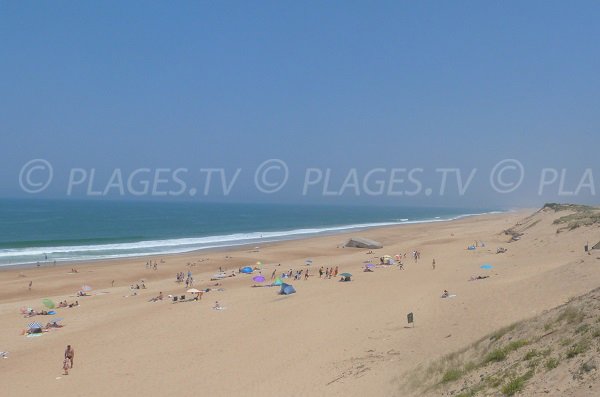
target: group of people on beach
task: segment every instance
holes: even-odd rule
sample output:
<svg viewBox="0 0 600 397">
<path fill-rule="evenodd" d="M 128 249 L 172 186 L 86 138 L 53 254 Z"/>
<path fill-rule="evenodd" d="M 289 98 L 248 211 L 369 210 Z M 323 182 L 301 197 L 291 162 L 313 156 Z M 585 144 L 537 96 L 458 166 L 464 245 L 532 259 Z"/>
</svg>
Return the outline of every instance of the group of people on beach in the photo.
<svg viewBox="0 0 600 397">
<path fill-rule="evenodd" d="M 331 279 L 331 276 L 336 277 L 338 273 L 338 266 L 334 267 L 336 268 L 330 267 L 332 268 L 327 267 L 324 272 L 324 268 L 322 265 L 319 270 L 319 278 L 323 278 L 323 274 L 325 279 Z"/>
<path fill-rule="evenodd" d="M 146 269 L 158 270 L 158 263 L 156 261 L 152 262 L 152 260 L 149 261 L 145 263 L 147 264 L 145 265 Z"/>
<path fill-rule="evenodd" d="M 58 303 L 57 307 L 62 308 L 70 308 L 74 307 L 79 306 L 79 304 L 78 300 L 70 304 L 66 301 L 68 300 L 65 300 Z"/>
</svg>

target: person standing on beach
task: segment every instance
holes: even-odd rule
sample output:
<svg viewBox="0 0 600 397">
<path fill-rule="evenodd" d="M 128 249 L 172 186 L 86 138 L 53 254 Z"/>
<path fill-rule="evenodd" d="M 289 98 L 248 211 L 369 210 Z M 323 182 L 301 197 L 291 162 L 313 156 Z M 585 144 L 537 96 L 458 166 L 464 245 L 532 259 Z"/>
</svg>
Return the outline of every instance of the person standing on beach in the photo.
<svg viewBox="0 0 600 397">
<path fill-rule="evenodd" d="M 323 267 L 321 266 L 319 270 L 319 278 L 322 278 L 323 274 Z"/>
<path fill-rule="evenodd" d="M 435 257 L 432 261 L 432 270 L 435 270 L 436 264 Z"/>
<path fill-rule="evenodd" d="M 64 358 L 63 363 L 63 368 L 64 372 L 63 375 L 69 375 L 68 369 L 69 371 L 70 367 L 70 362 L 68 358 Z"/>
<path fill-rule="evenodd" d="M 69 368 L 73 368 L 74 360 L 74 350 L 71 345 L 67 345 L 64 355 L 65 360 L 68 360 Z M 66 370 L 65 371 L 68 375 L 68 371 Z"/>
<path fill-rule="evenodd" d="M 32 281 L 30 281 L 29 284 L 29 290 L 31 290 L 32 286 Z"/>
</svg>

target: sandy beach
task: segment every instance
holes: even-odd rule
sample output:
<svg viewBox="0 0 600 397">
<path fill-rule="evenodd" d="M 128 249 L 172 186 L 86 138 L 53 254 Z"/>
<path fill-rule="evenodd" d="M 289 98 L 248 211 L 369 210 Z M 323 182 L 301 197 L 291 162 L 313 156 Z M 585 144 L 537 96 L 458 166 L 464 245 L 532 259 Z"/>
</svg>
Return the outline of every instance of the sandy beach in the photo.
<svg viewBox="0 0 600 397">
<path fill-rule="evenodd" d="M 409 370 L 462 347 L 501 327 L 539 314 L 600 285 L 600 260 L 583 252 L 585 241 L 597 242 L 597 228 L 584 228 L 556 234 L 555 213 L 543 213 L 524 238 L 510 243 L 504 231 L 535 211 L 530 210 L 478 216 L 453 221 L 375 228 L 359 232 L 262 245 L 257 252 L 247 247 L 236 249 L 152 257 L 158 264 L 157 270 L 145 268 L 149 257 L 30 268 L 7 268 L 0 271 L 0 351 L 9 351 L 8 359 L 0 359 L 0 379 L 6 396 L 36 395 L 57 396 L 158 395 L 272 396 L 284 394 L 294 396 L 401 396 L 410 393 L 401 389 Z M 42 310 L 43 298 L 80 303 L 79 307 L 55 309 L 65 327 L 32 338 L 20 335 L 30 321 L 48 322 L 51 316 L 23 317 L 21 307 Z M 278 295 L 279 287 L 252 288 L 252 275 L 237 274 L 241 266 L 253 266 L 260 261 L 260 272 L 270 281 L 272 271 L 309 270 L 309 280 L 291 281 L 298 293 L 287 296 Z M 192 271 L 196 289 L 212 289 L 196 301 L 173 304 L 167 295 L 187 295 L 185 285 L 174 282 L 176 273 Z M 380 241 L 385 247 L 368 254 L 366 249 L 342 248 L 343 242 L 353 235 Z M 403 270 L 395 266 L 376 266 L 373 272 L 362 272 L 366 261 L 378 264 L 380 256 L 407 253 Z M 322 266 L 353 274 L 352 282 L 339 282 L 339 277 L 320 280 L 318 270 Z M 76 357 L 69 376 L 62 375 L 63 352 L 68 343 L 75 347 Z M 210 279 L 220 268 L 237 276 L 222 279 L 217 287 Z M 91 285 L 90 296 L 78 297 L 74 294 L 84 285 Z M 132 295 L 129 286 L 143 281 L 147 287 Z M 410 256 L 414 249 L 422 254 L 417 264 Z M 407 324 L 407 313 L 414 312 L 414 327 Z M 466 248 L 476 241 L 486 244 L 471 251 Z M 165 295 L 164 301 L 148 302 L 161 292 Z M 444 290 L 455 296 L 446 300 L 439 297 Z M 490 277 L 470 282 L 472 275 Z M 216 300 L 225 309 L 212 310 Z M 498 247 L 508 248 L 506 253 L 496 254 Z M 488 271 L 479 267 L 486 263 L 494 267 Z"/>
</svg>

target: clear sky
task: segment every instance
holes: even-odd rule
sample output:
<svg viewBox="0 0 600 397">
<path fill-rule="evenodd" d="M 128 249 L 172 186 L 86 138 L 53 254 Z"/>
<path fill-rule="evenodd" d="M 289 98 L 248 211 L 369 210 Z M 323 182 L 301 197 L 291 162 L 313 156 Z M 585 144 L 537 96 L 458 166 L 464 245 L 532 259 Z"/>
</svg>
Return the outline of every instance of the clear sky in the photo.
<svg viewBox="0 0 600 397">
<path fill-rule="evenodd" d="M 117 167 L 127 174 L 138 168 L 187 168 L 186 183 L 202 191 L 200 168 L 224 168 L 228 179 L 239 167 L 243 170 L 230 194 L 186 195 L 166 198 L 207 200 L 448 205 L 535 205 L 548 200 L 597 203 L 600 192 L 600 47 L 600 2 L 531 1 L 295 2 L 290 1 L 136 2 L 14 2 L 0 2 L 0 156 L 0 197 L 64 197 L 71 168 L 95 169 L 100 191 Z M 302 195 L 307 167 L 331 170 L 334 191 L 338 189 L 353 167 L 361 179 L 373 167 L 385 168 L 379 175 L 387 179 L 392 168 L 423 168 L 418 179 L 435 193 L 428 195 L 368 195 L 348 188 L 341 196 L 322 196 L 323 183 L 315 183 Z M 282 159 L 290 169 L 288 185 L 272 195 L 254 189 L 253 176 L 259 164 L 268 159 Z M 517 159 L 525 169 L 524 183 L 512 193 L 500 194 L 491 189 L 488 176 L 496 163 L 504 159 Z M 28 194 L 19 185 L 19 173 L 24 164 L 40 157 L 53 166 L 53 182 L 40 194 Z M 587 168 L 592 170 L 594 190 L 584 186 L 576 197 L 558 196 L 559 180 L 539 193 L 541 169 L 566 169 L 564 191 L 573 191 Z M 473 167 L 479 169 L 463 197 L 454 189 L 440 196 L 438 168 L 461 168 L 464 183 Z M 82 184 L 73 189 L 75 196 L 84 194 Z"/>
</svg>

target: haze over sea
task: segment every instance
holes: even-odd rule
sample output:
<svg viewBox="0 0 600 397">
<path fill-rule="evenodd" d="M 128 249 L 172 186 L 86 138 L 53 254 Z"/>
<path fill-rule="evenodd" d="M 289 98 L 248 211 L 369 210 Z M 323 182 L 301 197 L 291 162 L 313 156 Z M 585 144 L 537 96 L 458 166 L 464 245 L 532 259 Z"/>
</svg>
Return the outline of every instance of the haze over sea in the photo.
<svg viewBox="0 0 600 397">
<path fill-rule="evenodd" d="M 44 200 L 6 199 L 0 201 L 0 266 L 89 260 L 186 252 L 203 249 L 249 244 L 256 245 L 266 242 L 300 238 L 379 226 L 407 223 L 443 221 L 473 214 L 492 212 L 494 209 L 396 207 L 339 206 L 282 204 L 238 204 L 183 202 L 142 202 L 75 200 Z"/>
</svg>

